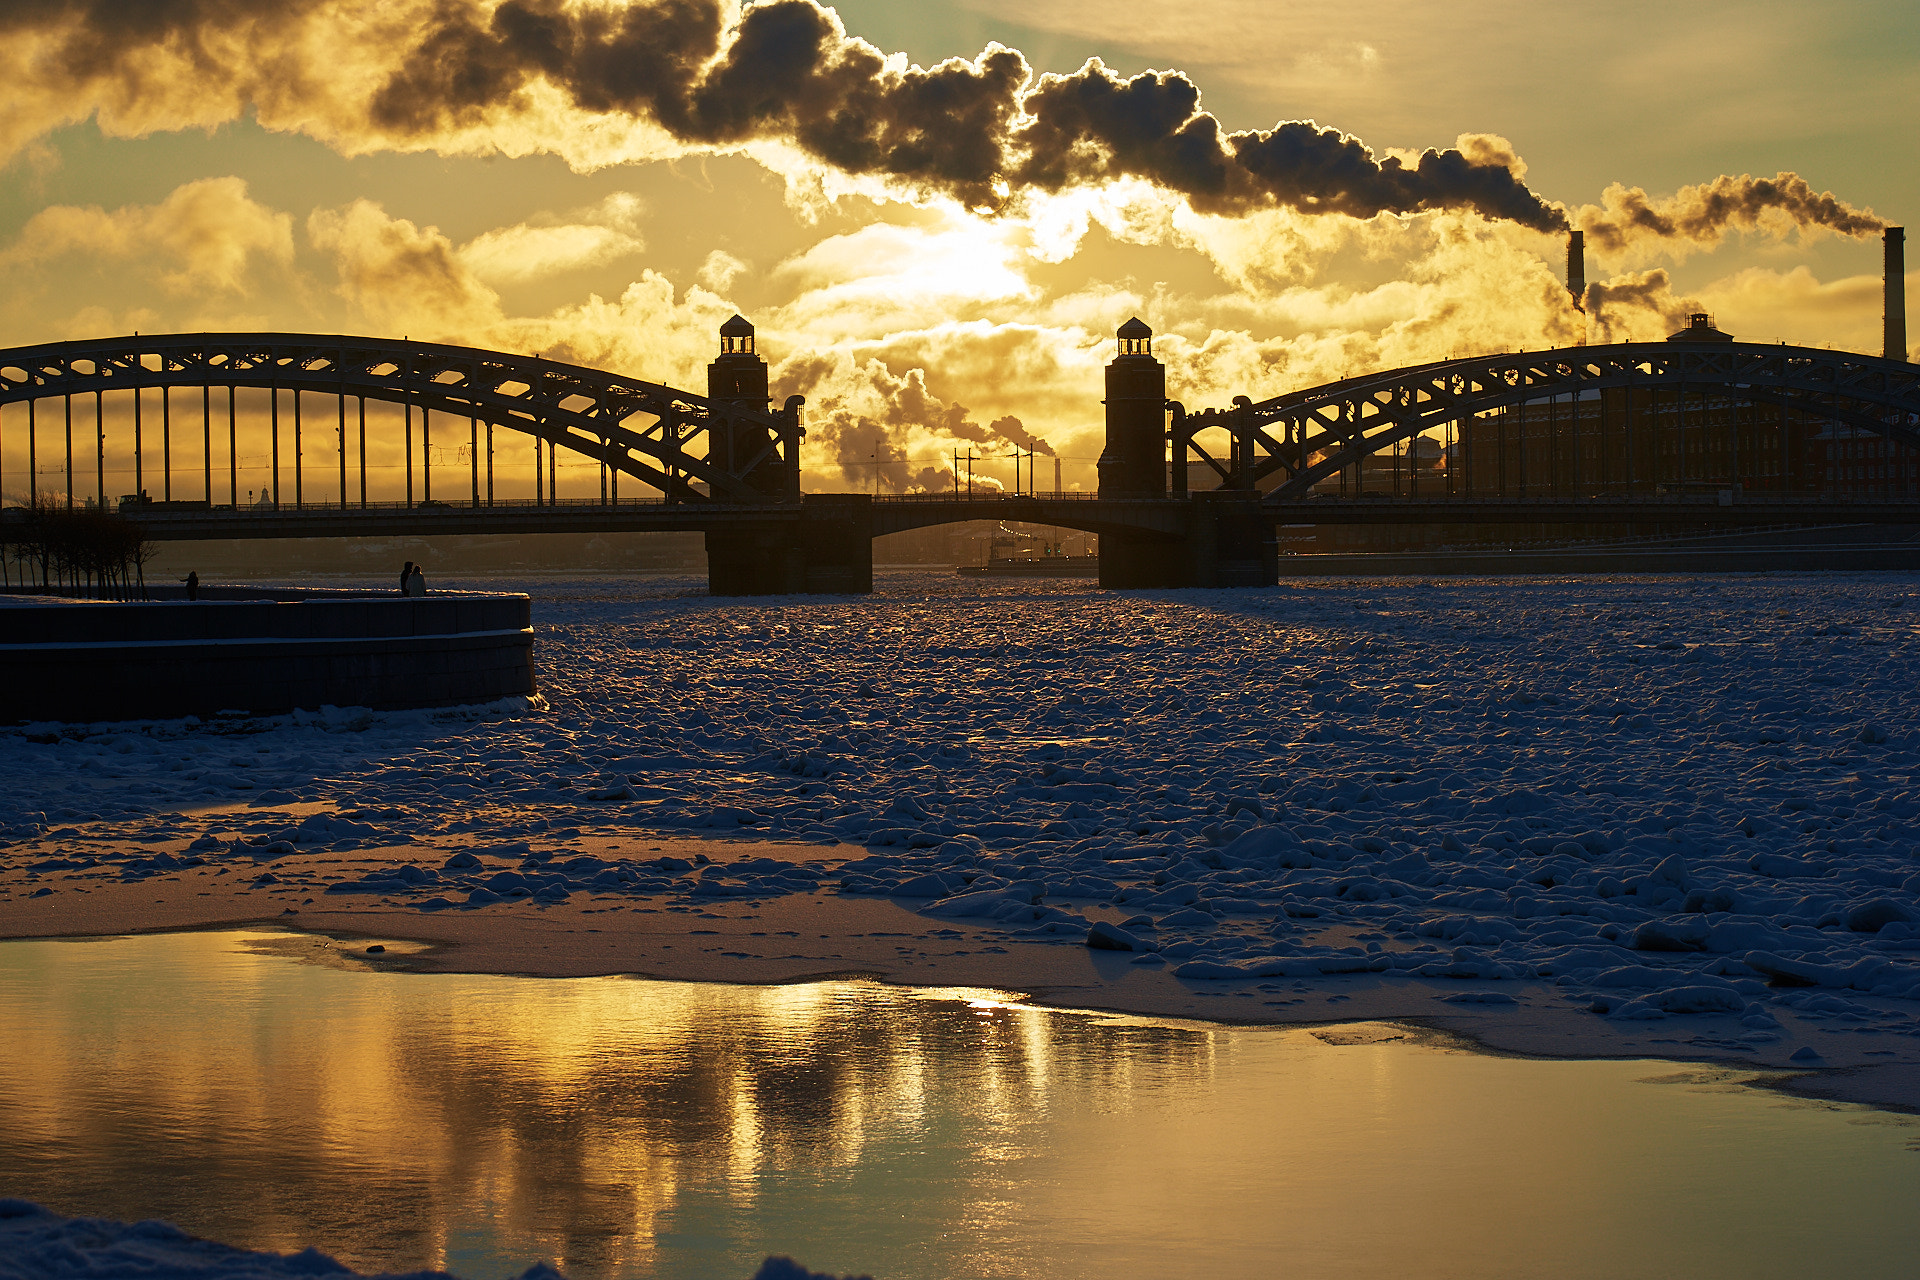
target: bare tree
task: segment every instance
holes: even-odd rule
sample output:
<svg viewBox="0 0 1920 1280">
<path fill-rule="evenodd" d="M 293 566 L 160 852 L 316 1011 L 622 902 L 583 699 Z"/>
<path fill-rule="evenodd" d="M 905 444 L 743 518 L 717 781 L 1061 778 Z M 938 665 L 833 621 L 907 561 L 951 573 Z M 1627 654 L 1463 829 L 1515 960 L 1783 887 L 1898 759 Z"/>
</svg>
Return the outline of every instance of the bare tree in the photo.
<svg viewBox="0 0 1920 1280">
<path fill-rule="evenodd" d="M 158 550 L 146 540 L 135 520 L 100 508 L 69 510 L 57 504 L 52 495 L 41 495 L 27 511 L 1 554 L 10 551 L 23 568 L 37 563 L 42 592 L 61 591 L 122 600 L 131 599 L 135 590 L 145 599 L 144 566 Z"/>
</svg>

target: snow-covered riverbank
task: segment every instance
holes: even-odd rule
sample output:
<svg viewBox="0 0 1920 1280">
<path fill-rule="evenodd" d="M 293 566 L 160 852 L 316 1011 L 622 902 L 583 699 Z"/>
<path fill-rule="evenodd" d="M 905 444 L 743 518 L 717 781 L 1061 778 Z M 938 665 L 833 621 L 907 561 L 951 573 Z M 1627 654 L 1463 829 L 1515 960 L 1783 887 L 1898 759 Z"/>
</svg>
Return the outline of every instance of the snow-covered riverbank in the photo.
<svg viewBox="0 0 1920 1280">
<path fill-rule="evenodd" d="M 1394 1015 L 1568 1028 L 1565 1048 L 1898 1068 L 1920 1062 L 1920 858 L 1916 858 L 1920 582 L 1905 576 L 1321 582 L 1242 592 L 1105 593 L 1079 582 L 993 584 L 906 573 L 882 578 L 875 597 L 713 601 L 693 582 L 491 581 L 534 592 L 545 710 L 387 715 L 341 712 L 273 723 L 39 728 L 0 733 L 1 933 L 42 932 L 97 903 L 174 898 L 153 923 L 268 916 L 418 918 L 423 936 L 468 937 L 494 917 L 613 927 L 677 928 L 676 910 L 732 921 L 815 901 L 886 908 L 886 944 L 788 949 L 786 975 L 864 968 L 915 981 L 904 960 L 988 939 L 1017 950 L 1073 948 L 1075 1003 L 1124 1003 L 1130 991 L 1247 993 L 1220 1016 L 1281 1019 Z M 737 976 L 716 952 L 695 976 L 760 978 L 744 946 Z M 1117 949 L 1088 969 L 1088 929 Z M 637 970 L 676 972 L 657 950 Z M 723 842 L 684 850 L 653 836 Z M 783 847 L 729 853 L 740 838 Z"/>
</svg>

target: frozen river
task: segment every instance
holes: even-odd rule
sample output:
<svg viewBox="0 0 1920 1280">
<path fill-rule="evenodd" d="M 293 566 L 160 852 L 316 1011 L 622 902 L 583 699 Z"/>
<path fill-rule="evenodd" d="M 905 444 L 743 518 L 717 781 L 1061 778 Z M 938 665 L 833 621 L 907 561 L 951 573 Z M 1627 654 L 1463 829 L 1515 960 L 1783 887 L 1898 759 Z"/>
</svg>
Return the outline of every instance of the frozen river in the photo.
<svg viewBox="0 0 1920 1280">
<path fill-rule="evenodd" d="M 748 1277 L 766 1254 L 790 1254 L 818 1270 L 908 1280 L 956 1277 L 1598 1277 L 1661 1275 L 1754 1280 L 1909 1276 L 1920 1239 L 1920 1121 L 1859 1108 L 1792 1101 L 1740 1082 L 1753 1075 L 1645 1061 L 1533 1061 L 1484 1055 L 1402 1028 L 1253 1029 L 1032 1008 L 992 991 L 910 990 L 857 981 L 747 987 L 598 978 L 564 980 L 374 972 L 404 945 L 255 930 L 0 944 L 0 1190 L 94 1216 L 163 1217 L 196 1234 L 275 1253 L 315 1246 L 362 1271 L 447 1268 L 470 1280 L 497 1280 L 541 1259 L 574 1277 Z"/>
<path fill-rule="evenodd" d="M 490 580 L 534 594 L 545 711 L 380 715 L 344 710 L 280 721 L 86 728 L 0 734 L 0 824 L 14 837 L 0 872 L 1 903 L 216 876 L 246 887 L 253 911 L 394 909 L 423 915 L 736 909 L 810 897 L 886 899 L 917 914 L 900 950 L 916 954 L 961 930 L 1078 949 L 1094 925 L 1139 968 L 1194 990 L 1253 994 L 1234 1017 L 1323 1018 L 1336 983 L 1419 981 L 1432 1010 L 1530 1008 L 1577 1026 L 1579 1047 L 1858 1067 L 1920 1059 L 1920 860 L 1915 859 L 1919 591 L 1904 575 L 1327 581 L 1240 592 L 1108 593 L 1079 581 L 995 583 L 925 572 L 884 575 L 875 596 L 711 600 L 696 580 Z M 775 841 L 780 855 L 677 857 L 659 838 Z"/>
<path fill-rule="evenodd" d="M 1725 1071 L 1811 1071 L 1827 1095 L 1920 1106 L 1919 584 L 1907 575 L 1323 581 L 1245 592 L 1105 593 L 1084 582 L 992 583 L 925 572 L 883 575 L 875 596 L 711 600 L 696 580 L 489 580 L 534 595 L 543 701 L 428 714 L 332 709 L 286 718 L 0 730 L 0 936 L 27 938 L 271 921 L 391 944 L 366 974 L 256 953 L 315 945 L 197 933 L 105 943 L 8 943 L 0 1078 L 50 1082 L 0 1095 L 0 1195 L 37 1195 L 70 1212 L 168 1217 L 252 1248 L 321 1245 L 362 1266 L 443 1265 L 487 1278 L 546 1256 L 583 1275 L 747 1274 L 765 1252 L 878 1275 L 1271 1273 L 1276 1254 L 1311 1275 L 1894 1274 L 1911 1251 L 1915 1157 L 1906 1121 L 1734 1086 Z M 1498 1048 L 1597 1060 L 1546 1063 L 1457 1052 L 1452 1033 Z M 954 985 L 1031 993 L 1037 1002 L 917 994 Z M 613 974 L 781 985 L 659 984 Z"/>
</svg>

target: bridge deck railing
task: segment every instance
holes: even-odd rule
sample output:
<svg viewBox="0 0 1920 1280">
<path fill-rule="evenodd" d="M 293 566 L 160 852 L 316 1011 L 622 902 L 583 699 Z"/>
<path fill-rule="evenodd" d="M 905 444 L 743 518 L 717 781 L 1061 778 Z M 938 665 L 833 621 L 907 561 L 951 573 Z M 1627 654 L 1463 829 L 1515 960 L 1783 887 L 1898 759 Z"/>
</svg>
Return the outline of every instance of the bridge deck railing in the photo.
<svg viewBox="0 0 1920 1280">
<path fill-rule="evenodd" d="M 1791 494 L 1749 492 L 1726 500 L 1711 494 L 1634 494 L 1600 491 L 1582 495 L 1514 495 L 1445 493 L 1413 495 L 1365 494 L 1341 496 L 1315 494 L 1291 499 L 1266 498 L 1268 507 L 1294 512 L 1421 507 L 1530 507 L 1546 509 L 1586 506 L 1631 507 L 1666 510 L 1723 507 L 1769 508 L 1912 505 L 1920 496 L 1920 489 L 1901 489 L 1879 496 L 1836 488 L 1832 490 Z M 459 512 L 560 510 L 575 511 L 670 508 L 748 510 L 751 504 L 623 497 L 619 498 L 495 499 L 475 504 L 466 500 L 366 501 L 321 500 L 239 503 L 181 500 L 119 503 L 115 509 L 125 515 L 154 518 L 214 513 L 259 516 L 368 512 Z M 921 493 L 876 495 L 871 500 L 880 505 L 957 503 L 1100 502 L 1099 494 L 1083 491 L 1027 493 Z M 18 502 L 0 508 L 9 515 L 29 510 Z M 769 501 L 764 507 L 789 509 L 797 504 Z M 91 498 L 73 509 L 94 509 Z"/>
<path fill-rule="evenodd" d="M 622 498 L 617 500 L 593 498 L 539 499 L 495 499 L 474 504 L 467 500 L 366 501 L 312 500 L 300 502 L 270 502 L 235 503 L 186 499 L 108 504 L 122 514 L 146 518 L 212 513 L 235 513 L 247 515 L 350 513 L 355 512 L 432 511 L 540 510 L 552 508 L 571 510 L 610 510 L 630 508 L 691 507 L 741 507 L 740 503 L 671 501 L 660 498 Z M 28 510 L 25 505 L 16 503 L 0 509 L 13 512 Z M 91 509 L 95 504 L 89 498 L 84 509 Z M 73 509 L 83 509 L 79 502 Z"/>
<path fill-rule="evenodd" d="M 683 507 L 722 507 L 734 510 L 750 504 L 651 497 L 627 498 L 494 498 L 475 503 L 464 497 L 454 500 L 398 500 L 320 499 L 301 501 L 209 502 L 200 498 L 109 503 L 126 515 L 149 516 L 219 512 L 266 516 L 280 514 L 366 511 L 370 512 L 503 509 L 524 510 L 556 508 L 570 510 Z M 1000 501 L 1099 501 L 1098 493 L 1076 490 L 1017 494 L 1000 491 L 905 493 L 872 496 L 877 503 L 934 503 Z M 0 510 L 24 510 L 26 505 L 16 502 Z M 91 497 L 83 504 L 90 510 L 95 504 Z M 772 500 L 767 506 L 792 506 Z"/>
</svg>

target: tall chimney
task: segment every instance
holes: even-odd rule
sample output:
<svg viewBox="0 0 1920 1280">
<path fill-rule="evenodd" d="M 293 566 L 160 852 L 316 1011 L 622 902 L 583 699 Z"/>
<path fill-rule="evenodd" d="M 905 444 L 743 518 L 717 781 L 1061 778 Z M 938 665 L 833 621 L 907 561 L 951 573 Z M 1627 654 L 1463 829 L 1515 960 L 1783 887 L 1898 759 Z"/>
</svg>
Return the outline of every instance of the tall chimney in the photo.
<svg viewBox="0 0 1920 1280">
<path fill-rule="evenodd" d="M 1567 287 L 1576 309 L 1584 311 L 1583 301 L 1586 283 L 1583 230 L 1570 230 L 1567 248 Z"/>
<path fill-rule="evenodd" d="M 1885 254 L 1884 277 L 1884 357 L 1890 360 L 1906 361 L 1907 357 L 1907 342 L 1905 296 L 1904 229 L 1899 227 L 1887 227 L 1884 233 Z"/>
</svg>

